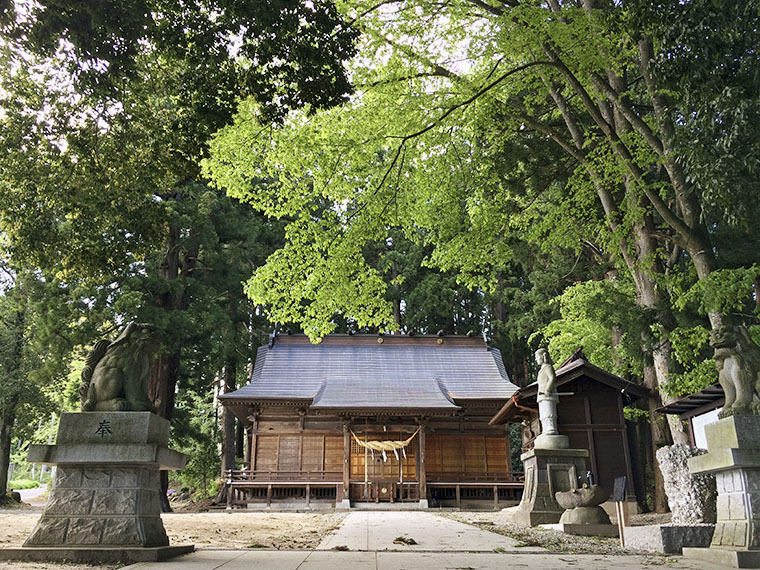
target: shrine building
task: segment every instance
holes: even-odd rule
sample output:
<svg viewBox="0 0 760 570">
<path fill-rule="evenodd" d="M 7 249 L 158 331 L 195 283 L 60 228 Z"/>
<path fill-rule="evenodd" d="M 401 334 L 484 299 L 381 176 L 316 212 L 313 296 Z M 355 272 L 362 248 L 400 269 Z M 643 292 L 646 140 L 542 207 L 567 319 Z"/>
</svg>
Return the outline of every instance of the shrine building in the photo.
<svg viewBox="0 0 760 570">
<path fill-rule="evenodd" d="M 488 423 L 518 389 L 508 378 L 500 353 L 478 337 L 454 336 L 364 335 L 330 335 L 314 346 L 304 335 L 272 335 L 268 344 L 259 348 L 250 384 L 219 398 L 246 426 L 247 444 L 244 468 L 227 472 L 228 506 L 277 508 L 350 506 L 368 502 L 398 502 L 421 506 L 485 506 L 495 508 L 518 500 L 523 487 L 522 474 L 511 472 L 508 426 Z"/>
</svg>

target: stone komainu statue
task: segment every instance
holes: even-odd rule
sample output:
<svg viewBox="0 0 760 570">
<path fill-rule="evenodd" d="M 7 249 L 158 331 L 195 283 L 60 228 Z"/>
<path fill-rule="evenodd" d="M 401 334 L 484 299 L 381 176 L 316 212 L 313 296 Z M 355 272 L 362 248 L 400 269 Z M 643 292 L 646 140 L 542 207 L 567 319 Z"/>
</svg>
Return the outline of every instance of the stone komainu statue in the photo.
<svg viewBox="0 0 760 570">
<path fill-rule="evenodd" d="M 79 389 L 82 411 L 154 411 L 154 407 L 148 398 L 148 389 L 150 362 L 148 349 L 155 328 L 150 324 L 130 323 L 113 342 L 106 340 L 97 342 L 87 357 L 81 376 L 82 380 Z"/>
<path fill-rule="evenodd" d="M 754 399 L 755 395 L 760 395 L 760 347 L 751 338 L 745 327 L 741 326 L 723 326 L 712 330 L 710 344 L 715 349 L 714 357 L 719 374 L 719 382 L 725 393 L 725 404 L 719 415 L 722 418 L 737 414 L 760 414 L 760 402 Z"/>
</svg>

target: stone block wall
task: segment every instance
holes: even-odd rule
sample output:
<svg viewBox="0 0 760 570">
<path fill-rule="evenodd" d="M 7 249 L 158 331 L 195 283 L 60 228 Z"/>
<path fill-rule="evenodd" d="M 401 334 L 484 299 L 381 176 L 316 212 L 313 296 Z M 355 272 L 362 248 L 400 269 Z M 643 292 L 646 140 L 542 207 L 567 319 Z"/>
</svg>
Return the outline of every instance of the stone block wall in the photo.
<svg viewBox="0 0 760 570">
<path fill-rule="evenodd" d="M 160 518 L 159 487 L 159 472 L 157 467 L 143 466 L 101 466 L 68 464 L 58 466 L 53 489 L 47 505 L 36 527 L 26 542 L 24 546 L 118 546 L 151 547 L 168 545 L 169 541 Z"/>
<path fill-rule="evenodd" d="M 760 549 L 760 468 L 740 468 L 716 473 L 716 481 L 718 490 L 717 515 L 717 521 L 711 547 L 728 547 L 742 549 Z"/>
</svg>

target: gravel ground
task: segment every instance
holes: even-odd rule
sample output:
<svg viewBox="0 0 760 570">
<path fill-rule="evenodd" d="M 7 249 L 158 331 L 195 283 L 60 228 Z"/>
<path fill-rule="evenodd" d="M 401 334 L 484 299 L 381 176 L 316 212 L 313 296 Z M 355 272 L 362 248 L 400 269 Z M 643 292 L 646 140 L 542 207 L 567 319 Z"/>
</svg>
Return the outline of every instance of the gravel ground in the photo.
<svg viewBox="0 0 760 570">
<path fill-rule="evenodd" d="M 607 554 L 611 555 L 632 554 L 650 554 L 652 553 L 620 548 L 619 538 L 595 537 L 589 537 L 566 534 L 559 531 L 537 527 L 527 527 L 515 524 L 507 521 L 504 514 L 499 512 L 452 512 L 440 514 L 458 521 L 473 525 L 485 530 L 510 537 L 520 542 L 521 546 L 537 546 L 545 548 L 551 552 L 574 554 Z M 663 524 L 670 521 L 669 515 L 648 515 L 635 515 L 631 521 L 634 525 L 643 524 Z"/>
<path fill-rule="evenodd" d="M 253 549 L 257 548 L 306 550 L 315 548 L 345 517 L 346 513 L 263 513 L 239 511 L 222 512 L 170 513 L 161 515 L 171 544 L 195 544 L 196 548 Z M 41 509 L 21 506 L 17 508 L 0 510 L 0 548 L 21 546 L 34 527 L 41 513 Z M 108 564 L 93 566 L 74 564 L 57 564 L 33 562 L 4 562 L 0 563 L 1 570 L 113 570 L 121 566 L 117 564 Z"/>
</svg>

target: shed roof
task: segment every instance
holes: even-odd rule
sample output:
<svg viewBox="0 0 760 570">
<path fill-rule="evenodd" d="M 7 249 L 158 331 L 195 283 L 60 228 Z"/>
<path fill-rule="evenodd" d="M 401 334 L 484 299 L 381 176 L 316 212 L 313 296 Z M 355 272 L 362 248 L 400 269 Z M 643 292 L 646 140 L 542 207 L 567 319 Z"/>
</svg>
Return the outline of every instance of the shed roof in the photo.
<svg viewBox="0 0 760 570">
<path fill-rule="evenodd" d="M 680 416 L 684 419 L 692 415 L 703 413 L 722 406 L 725 400 L 724 391 L 720 385 L 716 383 L 698 392 L 688 395 L 659 408 L 655 411 L 665 414 L 676 414 Z"/>
<path fill-rule="evenodd" d="M 276 401 L 300 401 L 314 409 L 353 409 L 401 408 L 457 410 L 459 400 L 508 399 L 518 388 L 509 381 L 498 350 L 489 348 L 482 339 L 456 336 L 421 336 L 329 335 L 319 344 L 313 345 L 302 335 L 276 336 L 270 344 L 260 347 L 250 383 L 236 391 L 219 397 L 225 404 Z"/>
</svg>

